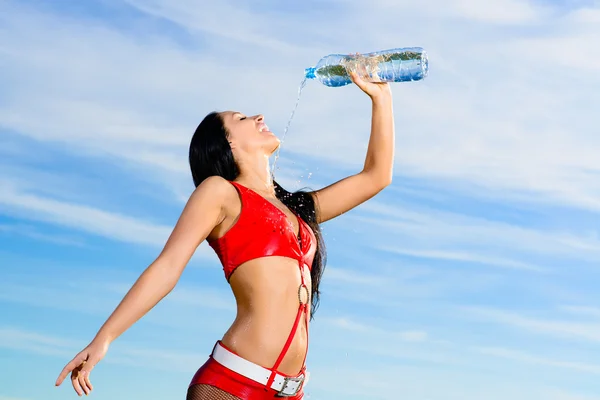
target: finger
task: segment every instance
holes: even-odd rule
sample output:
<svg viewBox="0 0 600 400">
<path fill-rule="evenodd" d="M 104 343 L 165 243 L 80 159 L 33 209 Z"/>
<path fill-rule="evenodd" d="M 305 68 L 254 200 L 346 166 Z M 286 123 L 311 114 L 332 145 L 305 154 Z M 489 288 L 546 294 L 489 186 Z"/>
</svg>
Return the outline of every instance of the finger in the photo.
<svg viewBox="0 0 600 400">
<path fill-rule="evenodd" d="M 85 357 L 86 356 L 80 355 L 78 355 L 66 365 L 61 372 L 58 377 L 55 384 L 58 386 L 61 384 L 68 375 L 71 372 L 84 361 Z"/>
<path fill-rule="evenodd" d="M 78 378 L 79 373 L 78 371 L 72 373 L 71 378 L 72 384 L 74 389 L 79 396 L 82 396 L 83 394 L 84 393 Z"/>
<path fill-rule="evenodd" d="M 358 73 L 353 71 L 352 73 L 351 71 L 351 78 L 352 80 L 360 89 L 365 90 L 365 83 Z"/>
<path fill-rule="evenodd" d="M 378 71 L 374 71 L 372 75 L 372 82 L 375 83 L 382 83 L 381 79 L 378 74 Z"/>
<path fill-rule="evenodd" d="M 363 81 L 359 74 L 355 71 L 351 71 L 350 74 L 351 79 L 354 83 L 358 84 L 363 82 Z"/>
<path fill-rule="evenodd" d="M 85 394 L 89 396 L 91 389 L 87 384 L 89 373 L 88 371 L 82 369 L 78 375 L 78 379 L 80 386 Z"/>
<path fill-rule="evenodd" d="M 82 367 L 81 374 L 82 380 L 83 378 L 82 386 L 85 390 L 87 387 L 87 394 L 93 390 L 93 387 L 89 378 L 92 370 L 99 361 L 101 359 L 92 355 L 88 359 L 84 366 Z"/>
<path fill-rule="evenodd" d="M 88 387 L 90 392 L 93 390 L 93 384 L 92 386 L 89 376 L 90 378 L 90 373 L 86 373 L 85 376 L 85 382 L 87 386 Z"/>
</svg>

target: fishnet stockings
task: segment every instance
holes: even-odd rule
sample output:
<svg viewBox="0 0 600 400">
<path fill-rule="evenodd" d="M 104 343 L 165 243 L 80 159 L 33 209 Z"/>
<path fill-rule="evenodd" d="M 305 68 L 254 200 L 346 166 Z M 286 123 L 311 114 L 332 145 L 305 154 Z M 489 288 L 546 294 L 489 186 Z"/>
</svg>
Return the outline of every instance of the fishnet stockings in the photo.
<svg viewBox="0 0 600 400">
<path fill-rule="evenodd" d="M 210 385 L 202 384 L 196 384 L 191 386 L 188 390 L 186 400 L 243 400 L 235 396 L 230 394 L 216 387 Z"/>
</svg>

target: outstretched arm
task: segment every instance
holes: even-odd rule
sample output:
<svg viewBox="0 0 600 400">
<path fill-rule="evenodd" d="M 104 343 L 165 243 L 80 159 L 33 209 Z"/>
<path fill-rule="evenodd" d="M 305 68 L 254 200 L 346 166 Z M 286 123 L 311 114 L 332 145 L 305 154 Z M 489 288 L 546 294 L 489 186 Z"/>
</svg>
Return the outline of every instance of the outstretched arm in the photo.
<svg viewBox="0 0 600 400">
<path fill-rule="evenodd" d="M 374 196 L 391 183 L 394 157 L 394 126 L 391 91 L 388 83 L 372 83 L 363 81 L 355 74 L 351 74 L 352 79 L 359 88 L 369 95 L 372 101 L 372 117 L 371 134 L 363 170 L 359 173 L 348 177 L 313 193 L 317 203 L 318 211 L 318 222 L 321 223 L 338 216 L 350 210 Z"/>
<path fill-rule="evenodd" d="M 224 218 L 224 209 L 223 205 L 229 184 L 219 177 L 209 177 L 192 194 L 162 252 L 157 258 L 141 275 L 99 331 L 93 341 L 70 362 L 63 369 L 55 383 L 58 387 L 71 371 L 73 387 L 78 394 L 89 394 L 92 388 L 89 378 L 89 372 L 104 356 L 110 343 L 130 327 L 151 309 L 174 288 L 189 260 L 198 246 Z"/>
</svg>

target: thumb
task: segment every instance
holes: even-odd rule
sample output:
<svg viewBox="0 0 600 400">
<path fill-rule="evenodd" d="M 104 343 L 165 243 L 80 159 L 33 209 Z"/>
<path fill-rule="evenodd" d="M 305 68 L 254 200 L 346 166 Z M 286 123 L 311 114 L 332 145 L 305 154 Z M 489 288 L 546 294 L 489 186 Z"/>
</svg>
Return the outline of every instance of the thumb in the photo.
<svg viewBox="0 0 600 400">
<path fill-rule="evenodd" d="M 60 386 L 61 384 L 68 375 L 72 371 L 79 366 L 86 360 L 88 356 L 87 352 L 81 352 L 73 358 L 63 369 L 59 375 L 55 383 L 56 386 Z"/>
</svg>

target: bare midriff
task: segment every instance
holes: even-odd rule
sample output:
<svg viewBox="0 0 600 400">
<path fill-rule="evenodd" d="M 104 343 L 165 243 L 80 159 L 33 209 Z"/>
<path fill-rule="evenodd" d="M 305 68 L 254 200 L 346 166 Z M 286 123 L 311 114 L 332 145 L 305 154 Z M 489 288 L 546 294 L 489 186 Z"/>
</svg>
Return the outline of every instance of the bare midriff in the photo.
<svg viewBox="0 0 600 400">
<path fill-rule="evenodd" d="M 307 295 L 310 291 L 310 271 L 306 265 L 302 269 L 308 290 L 301 290 L 299 300 L 299 288 L 302 283 L 297 260 L 289 258 L 272 256 L 255 259 L 240 265 L 230 278 L 230 284 L 237 302 L 237 313 L 235 321 L 222 338 L 223 344 L 245 359 L 266 368 L 272 368 L 284 347 L 297 316 L 300 303 L 308 304 L 308 311 L 301 316 L 295 335 L 277 371 L 286 375 L 297 375 L 302 369 L 307 349 L 308 336 L 306 319 L 310 319 L 310 300 Z"/>
</svg>

